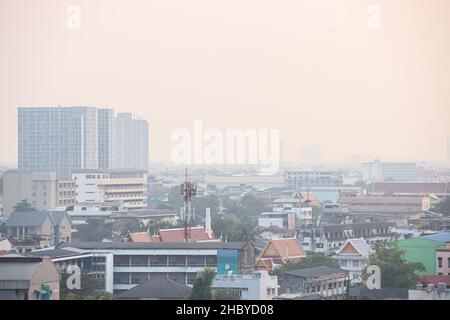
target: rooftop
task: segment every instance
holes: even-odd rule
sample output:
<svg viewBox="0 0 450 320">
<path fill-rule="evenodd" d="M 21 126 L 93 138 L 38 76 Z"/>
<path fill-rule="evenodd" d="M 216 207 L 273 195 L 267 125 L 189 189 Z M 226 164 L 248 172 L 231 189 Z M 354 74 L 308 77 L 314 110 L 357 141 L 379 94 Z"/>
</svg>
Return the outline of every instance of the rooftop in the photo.
<svg viewBox="0 0 450 320">
<path fill-rule="evenodd" d="M 450 231 L 445 231 L 443 232 L 431 235 L 421 237 L 421 238 L 438 242 L 444 242 L 442 243 L 450 242 Z"/>
<path fill-rule="evenodd" d="M 34 271 L 38 265 L 42 262 L 42 258 L 32 257 L 6 256 L 2 256 L 0 259 L 0 281 L 9 280 L 30 280 Z"/>
<path fill-rule="evenodd" d="M 122 242 L 78 242 L 74 243 L 64 243 L 58 248 L 75 248 L 89 250 L 138 250 L 167 249 L 171 250 L 182 249 L 194 250 L 202 249 L 206 250 L 229 249 L 235 249 L 237 250 L 242 249 L 249 243 L 245 242 L 170 242 L 158 242 L 144 243 Z"/>
<path fill-rule="evenodd" d="M 28 212 L 13 212 L 10 216 L 6 224 L 7 227 L 38 227 L 42 226 L 49 215 L 49 212 L 45 211 L 32 211 Z"/>
<path fill-rule="evenodd" d="M 317 266 L 319 267 L 314 267 L 289 271 L 285 272 L 287 274 L 292 275 L 297 277 L 308 278 L 314 278 L 329 275 L 339 274 L 343 273 L 347 274 L 347 271 L 343 270 L 339 268 L 324 266 Z"/>
<path fill-rule="evenodd" d="M 144 299 L 156 299 L 160 300 L 171 299 L 187 299 L 193 289 L 187 286 L 175 281 L 165 277 L 159 277 L 150 280 L 146 282 L 140 284 L 118 295 L 118 299 L 131 299 L 135 300 Z"/>
</svg>

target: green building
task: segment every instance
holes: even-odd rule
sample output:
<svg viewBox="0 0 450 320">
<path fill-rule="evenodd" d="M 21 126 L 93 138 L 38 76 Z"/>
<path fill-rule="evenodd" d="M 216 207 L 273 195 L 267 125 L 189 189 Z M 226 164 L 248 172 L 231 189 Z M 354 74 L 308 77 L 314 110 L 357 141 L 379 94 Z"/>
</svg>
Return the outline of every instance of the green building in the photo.
<svg viewBox="0 0 450 320">
<path fill-rule="evenodd" d="M 425 274 L 432 275 L 436 274 L 436 249 L 446 247 L 446 243 L 422 238 L 413 238 L 411 239 L 398 240 L 397 244 L 400 249 L 404 250 L 404 257 L 406 261 L 413 262 L 420 262 L 424 264 L 426 270 L 422 272 L 415 272 L 418 274 Z"/>
</svg>

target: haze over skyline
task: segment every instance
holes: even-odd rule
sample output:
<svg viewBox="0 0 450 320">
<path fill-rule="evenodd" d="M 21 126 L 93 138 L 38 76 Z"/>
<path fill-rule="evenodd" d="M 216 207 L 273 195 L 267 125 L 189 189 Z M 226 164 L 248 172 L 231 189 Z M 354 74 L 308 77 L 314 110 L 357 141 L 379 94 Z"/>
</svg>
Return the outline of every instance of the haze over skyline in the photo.
<svg viewBox="0 0 450 320">
<path fill-rule="evenodd" d="M 2 0 L 0 4 L 0 145 L 3 150 L 0 163 L 17 163 L 17 108 L 24 106 L 89 106 L 114 108 L 116 112 L 130 112 L 148 120 L 150 129 L 150 158 L 152 162 L 169 161 L 172 147 L 171 133 L 178 128 L 192 129 L 193 121 L 201 120 L 207 128 L 279 129 L 283 146 L 283 161 L 298 161 L 300 145 L 321 144 L 324 161 L 343 161 L 357 154 L 378 156 L 384 159 L 445 160 L 450 129 L 450 43 L 447 38 L 450 23 L 446 16 L 450 9 L 450 1 L 389 0 L 297 1 L 220 1 L 194 0 L 153 1 L 135 0 L 127 4 L 118 0 L 40 0 Z M 381 7 L 381 29 L 375 32 L 367 28 L 367 8 L 371 3 Z M 70 30 L 66 27 L 67 7 L 74 4 L 81 7 L 81 30 Z"/>
</svg>

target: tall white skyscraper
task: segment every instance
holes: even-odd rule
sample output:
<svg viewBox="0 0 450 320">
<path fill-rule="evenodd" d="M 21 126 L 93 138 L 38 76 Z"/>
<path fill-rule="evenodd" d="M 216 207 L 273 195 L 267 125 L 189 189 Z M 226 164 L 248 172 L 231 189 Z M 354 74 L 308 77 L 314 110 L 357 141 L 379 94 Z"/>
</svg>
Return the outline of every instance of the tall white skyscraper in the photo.
<svg viewBox="0 0 450 320">
<path fill-rule="evenodd" d="M 114 111 L 111 109 L 98 109 L 98 169 L 109 169 L 111 166 L 112 153 L 111 151 L 113 142 L 112 139 L 112 135 L 114 116 Z"/>
<path fill-rule="evenodd" d="M 135 119 L 130 113 L 118 114 L 115 119 L 113 109 L 99 109 L 92 107 L 25 107 L 18 110 L 18 119 L 19 131 L 18 140 L 19 162 L 19 170 L 25 172 L 56 172 L 58 179 L 70 178 L 72 171 L 83 169 L 141 169 L 148 170 L 148 123 L 144 120 Z"/>
<path fill-rule="evenodd" d="M 123 169 L 127 168 L 148 170 L 149 162 L 149 129 L 147 121 L 133 117 L 131 113 L 119 113 L 113 121 L 112 140 L 112 151 L 111 168 L 116 169 Z"/>
<path fill-rule="evenodd" d="M 67 108 L 59 107 L 25 107 L 18 109 L 18 142 L 19 160 L 18 166 L 20 171 L 27 172 L 55 172 L 60 179 L 70 177 L 72 169 L 98 168 L 98 140 L 97 109 L 90 107 L 71 107 Z"/>
</svg>

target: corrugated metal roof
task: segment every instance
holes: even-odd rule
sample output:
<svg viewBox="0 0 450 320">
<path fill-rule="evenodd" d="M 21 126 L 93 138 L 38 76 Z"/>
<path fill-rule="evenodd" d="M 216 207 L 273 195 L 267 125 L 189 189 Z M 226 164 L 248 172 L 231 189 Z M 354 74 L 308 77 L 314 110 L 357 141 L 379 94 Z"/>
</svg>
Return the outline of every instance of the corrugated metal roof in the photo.
<svg viewBox="0 0 450 320">
<path fill-rule="evenodd" d="M 15 281 L 26 280 L 30 280 L 32 275 L 34 271 L 37 267 L 42 261 L 42 259 L 38 258 L 11 257 L 0 257 L 0 281 L 4 281 L 6 280 L 10 281 L 17 280 Z"/>
<path fill-rule="evenodd" d="M 425 236 L 421 237 L 421 238 L 438 242 L 447 243 L 445 242 L 450 242 L 450 232 L 441 232 L 441 233 Z"/>
</svg>

